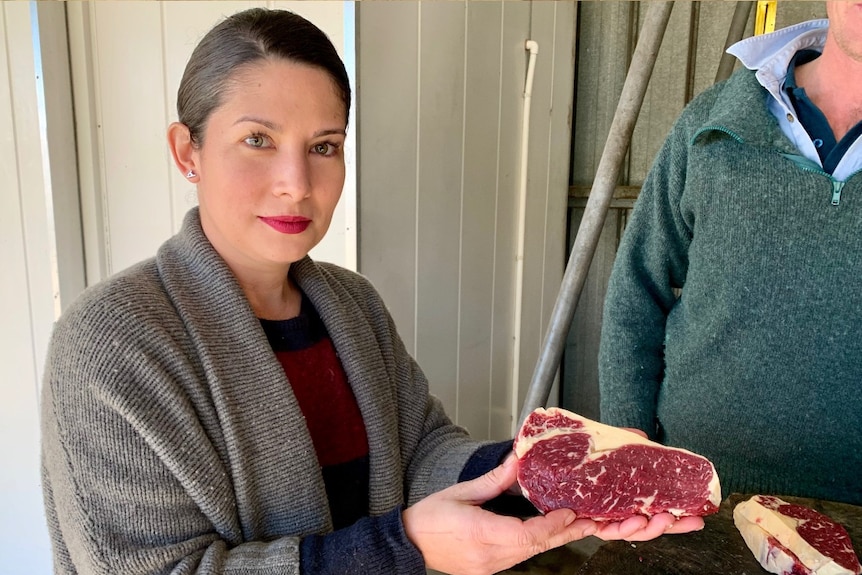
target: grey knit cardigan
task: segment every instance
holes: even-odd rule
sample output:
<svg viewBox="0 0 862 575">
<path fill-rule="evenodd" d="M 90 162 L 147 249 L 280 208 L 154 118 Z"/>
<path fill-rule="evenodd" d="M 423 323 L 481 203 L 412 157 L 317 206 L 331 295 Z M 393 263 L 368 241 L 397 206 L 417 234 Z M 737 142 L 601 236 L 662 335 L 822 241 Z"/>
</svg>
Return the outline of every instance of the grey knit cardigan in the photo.
<svg viewBox="0 0 862 575">
<path fill-rule="evenodd" d="M 133 574 L 138 573 L 298 573 L 300 537 L 333 530 L 324 485 L 310 436 L 291 387 L 237 281 L 204 236 L 196 207 L 187 214 L 181 231 L 160 248 L 157 255 L 87 290 L 63 315 L 55 327 L 47 361 L 42 400 L 42 457 L 45 504 L 57 573 Z M 480 445 L 449 420 L 438 401 L 429 394 L 426 378 L 404 347 L 386 307 L 370 283 L 360 275 L 331 264 L 316 263 L 307 257 L 291 266 L 290 274 L 316 308 L 330 334 L 364 418 L 370 450 L 369 513 L 380 515 L 454 483 L 468 458 Z"/>
</svg>

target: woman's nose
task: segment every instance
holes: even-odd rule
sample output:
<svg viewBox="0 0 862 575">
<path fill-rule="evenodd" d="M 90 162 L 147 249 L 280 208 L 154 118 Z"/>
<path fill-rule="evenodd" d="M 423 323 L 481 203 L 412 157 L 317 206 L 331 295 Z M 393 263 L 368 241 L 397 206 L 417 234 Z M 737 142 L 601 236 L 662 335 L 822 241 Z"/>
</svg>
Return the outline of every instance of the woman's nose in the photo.
<svg viewBox="0 0 862 575">
<path fill-rule="evenodd" d="M 277 176 L 274 188 L 275 195 L 288 195 L 296 202 L 311 195 L 311 180 L 310 165 L 306 154 L 289 153 L 278 159 Z"/>
</svg>

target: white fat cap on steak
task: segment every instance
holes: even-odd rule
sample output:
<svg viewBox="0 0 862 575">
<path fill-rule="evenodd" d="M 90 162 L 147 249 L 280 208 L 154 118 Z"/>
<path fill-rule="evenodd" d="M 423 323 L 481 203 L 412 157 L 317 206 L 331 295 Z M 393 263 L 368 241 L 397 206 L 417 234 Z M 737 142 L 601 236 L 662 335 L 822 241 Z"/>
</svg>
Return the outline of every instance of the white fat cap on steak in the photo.
<svg viewBox="0 0 862 575">
<path fill-rule="evenodd" d="M 794 564 L 794 557 L 814 575 L 857 575 L 852 571 L 846 569 L 813 547 L 798 534 L 797 527 L 805 520 L 798 520 L 763 506 L 756 495 L 748 500 L 737 504 L 733 511 L 734 523 L 748 546 L 763 568 L 770 572 L 779 574 L 790 573 Z M 769 544 L 769 536 L 778 541 L 786 551 Z"/>
</svg>

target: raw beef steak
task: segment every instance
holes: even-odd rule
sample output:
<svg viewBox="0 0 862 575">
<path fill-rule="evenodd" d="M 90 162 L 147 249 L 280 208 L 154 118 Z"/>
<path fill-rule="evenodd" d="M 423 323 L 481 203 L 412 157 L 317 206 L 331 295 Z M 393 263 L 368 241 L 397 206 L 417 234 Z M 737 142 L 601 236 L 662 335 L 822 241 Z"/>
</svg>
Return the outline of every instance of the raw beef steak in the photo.
<svg viewBox="0 0 862 575">
<path fill-rule="evenodd" d="M 862 568 L 845 529 L 830 518 L 805 506 L 788 503 L 774 496 L 757 495 L 739 504 L 733 510 L 734 522 L 746 543 L 765 570 L 781 575 L 860 575 Z"/>
<path fill-rule="evenodd" d="M 632 432 L 599 423 L 559 408 L 539 409 L 529 416 L 522 426 L 514 446 L 518 461 L 518 481 L 524 496 L 543 513 L 560 508 L 573 509 L 578 516 L 601 521 L 618 521 L 634 515 L 652 516 L 666 511 L 678 516 L 701 516 L 716 512 L 721 499 L 719 480 L 712 463 L 705 458 L 685 450 L 663 446 Z"/>
</svg>

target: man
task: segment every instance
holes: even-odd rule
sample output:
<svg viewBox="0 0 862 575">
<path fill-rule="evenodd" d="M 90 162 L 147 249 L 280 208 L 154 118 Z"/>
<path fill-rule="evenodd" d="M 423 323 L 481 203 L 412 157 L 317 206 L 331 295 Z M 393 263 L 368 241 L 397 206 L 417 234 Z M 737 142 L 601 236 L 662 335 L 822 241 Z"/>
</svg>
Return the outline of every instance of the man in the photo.
<svg viewBox="0 0 862 575">
<path fill-rule="evenodd" d="M 710 458 L 716 466 L 725 492 L 751 492 L 798 495 L 862 504 L 862 214 L 862 3 L 827 2 L 828 20 L 811 21 L 741 41 L 729 49 L 746 67 L 694 99 L 675 123 L 646 180 L 621 244 L 608 287 L 600 353 L 601 415 L 606 424 L 639 428 L 666 444 L 687 448 Z"/>
</svg>

